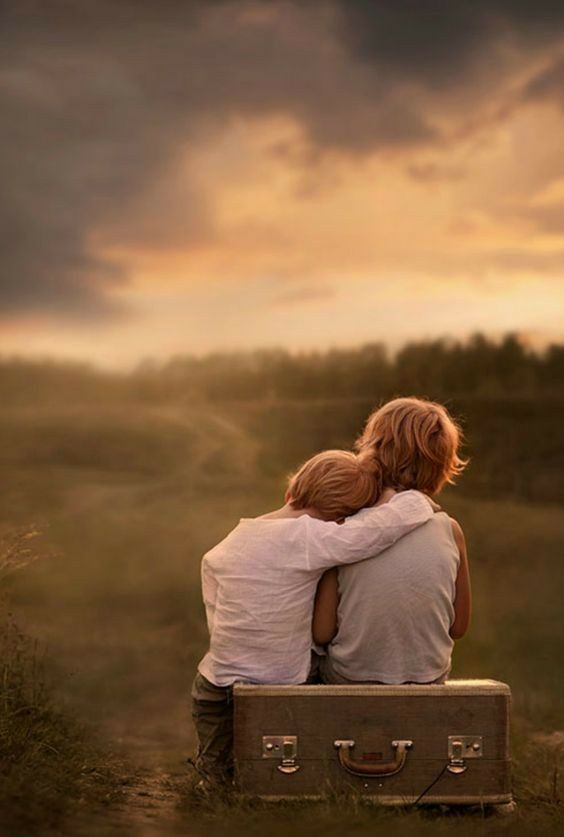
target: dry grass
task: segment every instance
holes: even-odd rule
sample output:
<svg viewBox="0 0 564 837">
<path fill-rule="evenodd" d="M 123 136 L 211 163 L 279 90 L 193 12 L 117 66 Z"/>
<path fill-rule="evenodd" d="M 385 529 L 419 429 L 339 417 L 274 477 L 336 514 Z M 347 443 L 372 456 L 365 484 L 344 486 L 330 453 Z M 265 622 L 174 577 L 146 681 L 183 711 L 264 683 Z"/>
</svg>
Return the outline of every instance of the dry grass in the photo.
<svg viewBox="0 0 564 837">
<path fill-rule="evenodd" d="M 38 547 L 38 543 L 41 533 L 33 526 L 11 530 L 0 539 L 0 583 L 8 576 L 17 571 L 29 566 L 46 555 Z"/>
<path fill-rule="evenodd" d="M 114 790 L 113 773 L 101 752 L 94 748 L 79 725 L 69 715 L 57 708 L 45 678 L 43 661 L 38 644 L 24 635 L 6 612 L 0 612 L 0 826 L 10 835 L 28 834 L 46 830 L 56 826 L 73 805 L 86 801 L 93 803 L 112 799 Z"/>
<path fill-rule="evenodd" d="M 484 812 L 382 811 L 357 800 L 329 799 L 319 804 L 270 806 L 221 798 L 206 805 L 196 802 L 181 764 L 194 743 L 188 715 L 188 685 L 207 640 L 199 589 L 199 560 L 203 552 L 227 533 L 240 517 L 264 512 L 279 500 L 282 477 L 260 459 L 260 433 L 247 433 L 234 414 L 159 411 L 135 412 L 135 432 L 129 435 L 127 416 L 103 413 L 39 417 L 19 429 L 12 426 L 6 479 L 0 486 L 1 525 L 17 528 L 30 519 L 49 522 L 46 550 L 53 553 L 49 561 L 35 560 L 37 537 L 20 540 L 3 578 L 20 625 L 50 647 L 47 663 L 59 706 L 74 713 L 106 743 L 106 748 L 150 769 L 169 772 L 179 801 L 177 832 L 209 835 L 283 833 L 366 835 L 379 828 L 389 833 L 557 833 L 563 809 L 557 750 L 549 742 L 562 723 L 562 649 L 560 630 L 564 568 L 561 561 L 564 524 L 556 507 L 464 497 L 458 490 L 445 497 L 444 506 L 459 518 L 467 534 L 477 607 L 471 633 L 456 648 L 454 676 L 493 676 L 511 683 L 514 695 L 515 784 L 520 812 L 509 822 L 485 816 Z M 34 751 L 33 759 L 53 757 L 53 765 L 78 764 L 81 745 L 43 739 L 62 754 L 60 762 L 45 745 Z M 93 832 L 83 811 L 77 833 L 115 833 L 110 812 L 92 813 Z M 60 804 L 71 812 L 82 794 L 79 774 L 75 774 L 78 784 L 57 785 Z M 51 701 L 43 730 L 70 729 Z M 13 572 L 25 561 L 20 549 L 29 550 L 26 572 Z M 126 467 L 120 470 L 119 450 L 124 445 Z M 159 833 L 157 804 L 152 833 Z M 175 833 L 168 821 L 163 834 Z"/>
<path fill-rule="evenodd" d="M 0 827 L 11 835 L 27 834 L 55 827 L 72 805 L 84 799 L 96 803 L 113 798 L 114 780 L 112 770 L 105 766 L 103 754 L 94 748 L 77 722 L 57 708 L 45 674 L 45 656 L 37 640 L 30 639 L 18 627 L 5 599 L 0 599 Z M 34 527 L 21 527 L 5 534 L 0 542 L 0 583 L 16 572 L 29 567 L 48 555 L 41 549 L 41 533 Z"/>
</svg>

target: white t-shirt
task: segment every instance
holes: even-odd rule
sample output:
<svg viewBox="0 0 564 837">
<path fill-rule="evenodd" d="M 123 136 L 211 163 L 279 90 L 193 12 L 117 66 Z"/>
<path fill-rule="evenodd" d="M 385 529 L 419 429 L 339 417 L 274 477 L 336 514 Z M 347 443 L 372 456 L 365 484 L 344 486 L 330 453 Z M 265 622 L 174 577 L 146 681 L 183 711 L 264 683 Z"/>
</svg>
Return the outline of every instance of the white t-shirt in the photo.
<svg viewBox="0 0 564 837">
<path fill-rule="evenodd" d="M 434 512 L 427 497 L 415 491 L 407 491 L 395 495 L 388 503 L 362 510 L 341 524 L 315 519 L 306 514 L 292 518 L 269 518 L 243 519 L 227 537 L 205 555 L 202 562 L 202 587 L 210 639 L 210 649 L 198 666 L 199 672 L 216 686 L 228 686 L 237 681 L 270 684 L 299 684 L 307 680 L 310 664 L 312 611 L 317 584 L 325 569 L 336 565 L 353 563 L 379 554 L 402 537 L 431 518 Z"/>
</svg>

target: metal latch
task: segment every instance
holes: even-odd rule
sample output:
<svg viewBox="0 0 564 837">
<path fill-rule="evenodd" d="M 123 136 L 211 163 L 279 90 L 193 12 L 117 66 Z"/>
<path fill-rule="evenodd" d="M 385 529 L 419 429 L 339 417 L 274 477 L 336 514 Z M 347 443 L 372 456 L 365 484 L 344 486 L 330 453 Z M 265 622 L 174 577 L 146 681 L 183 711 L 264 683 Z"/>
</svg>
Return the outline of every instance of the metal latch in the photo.
<svg viewBox="0 0 564 837">
<path fill-rule="evenodd" d="M 276 767 L 281 773 L 290 774 L 297 772 L 300 766 L 296 763 L 298 739 L 297 736 L 284 735 L 280 736 L 262 736 L 262 758 L 275 758 L 280 759 L 280 764 Z"/>
<path fill-rule="evenodd" d="M 461 774 L 467 770 L 466 759 L 482 757 L 483 753 L 483 740 L 482 736 L 467 735 L 463 736 L 452 735 L 448 737 L 448 760 L 447 770 L 454 774 Z"/>
</svg>

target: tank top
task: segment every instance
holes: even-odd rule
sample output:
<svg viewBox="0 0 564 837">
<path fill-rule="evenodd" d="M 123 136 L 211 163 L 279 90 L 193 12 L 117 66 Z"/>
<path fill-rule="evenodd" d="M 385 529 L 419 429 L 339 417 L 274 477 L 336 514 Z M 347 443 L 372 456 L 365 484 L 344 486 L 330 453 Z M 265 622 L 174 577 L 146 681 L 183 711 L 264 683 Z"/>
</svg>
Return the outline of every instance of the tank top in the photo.
<svg viewBox="0 0 564 837">
<path fill-rule="evenodd" d="M 441 512 L 376 557 L 338 569 L 338 583 L 340 599 L 338 609 L 338 633 L 327 649 L 326 672 L 329 682 L 358 682 L 375 681 L 390 684 L 431 682 L 444 677 L 450 668 L 453 642 L 448 633 L 454 618 L 455 583 L 460 559 L 448 515 Z"/>
</svg>

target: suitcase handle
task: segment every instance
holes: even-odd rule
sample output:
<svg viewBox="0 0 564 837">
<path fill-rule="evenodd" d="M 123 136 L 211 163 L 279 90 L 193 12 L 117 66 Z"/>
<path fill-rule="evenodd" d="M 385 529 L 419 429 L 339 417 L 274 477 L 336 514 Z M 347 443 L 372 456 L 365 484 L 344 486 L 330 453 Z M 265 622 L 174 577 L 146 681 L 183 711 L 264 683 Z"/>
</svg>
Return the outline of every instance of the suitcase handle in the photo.
<svg viewBox="0 0 564 837">
<path fill-rule="evenodd" d="M 392 747 L 395 751 L 394 760 L 389 762 L 363 762 L 354 760 L 351 755 L 351 751 L 355 745 L 355 740 L 335 740 L 334 745 L 338 752 L 338 756 L 340 765 L 351 774 L 364 777 L 369 776 L 391 776 L 400 772 L 405 765 L 408 751 L 413 745 L 412 740 L 396 740 L 392 741 Z"/>
</svg>

